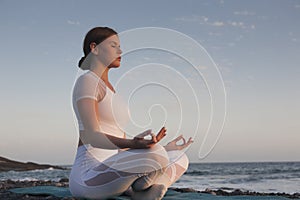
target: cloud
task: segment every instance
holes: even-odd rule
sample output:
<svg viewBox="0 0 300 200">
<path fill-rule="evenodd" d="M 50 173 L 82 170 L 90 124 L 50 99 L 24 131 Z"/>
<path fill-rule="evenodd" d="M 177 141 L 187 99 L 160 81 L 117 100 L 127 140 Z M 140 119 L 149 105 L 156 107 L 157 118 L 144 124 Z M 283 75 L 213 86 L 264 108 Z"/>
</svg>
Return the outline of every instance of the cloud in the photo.
<svg viewBox="0 0 300 200">
<path fill-rule="evenodd" d="M 226 44 L 230 47 L 236 46 L 235 45 L 237 44 L 233 42 L 231 42 Z"/>
<path fill-rule="evenodd" d="M 291 41 L 296 43 L 300 42 L 300 41 L 295 35 L 293 32 L 289 32 L 288 35 L 289 36 Z"/>
<path fill-rule="evenodd" d="M 205 16 L 201 16 L 194 15 L 190 16 L 185 16 L 177 18 L 174 19 L 179 22 L 196 23 L 203 25 L 205 25 L 217 27 L 230 26 L 245 29 L 255 29 L 255 25 L 254 24 L 248 25 L 241 21 L 230 21 L 230 20 L 226 22 L 225 21 L 217 20 L 214 21 Z"/>
<path fill-rule="evenodd" d="M 294 6 L 296 9 L 300 9 L 300 5 L 298 4 Z"/>
<path fill-rule="evenodd" d="M 240 41 L 245 37 L 242 35 L 238 35 L 235 39 L 235 41 Z"/>
<path fill-rule="evenodd" d="M 67 20 L 67 23 L 70 25 L 80 25 L 80 22 L 78 21 Z"/>
<path fill-rule="evenodd" d="M 232 26 L 237 27 L 245 28 L 245 26 L 243 22 L 229 21 L 227 23 Z"/>
<path fill-rule="evenodd" d="M 248 16 L 252 16 L 257 14 L 255 12 L 247 11 L 235 11 L 234 14 L 235 15 Z"/>
<path fill-rule="evenodd" d="M 205 24 L 208 20 L 208 17 L 202 16 L 192 15 L 194 16 L 185 16 L 177 18 L 175 18 L 175 21 L 184 22 L 197 22 L 201 24 Z"/>
<path fill-rule="evenodd" d="M 211 36 L 222 36 L 222 33 L 216 32 L 208 32 L 208 35 Z"/>
<path fill-rule="evenodd" d="M 215 26 L 224 26 L 225 25 L 224 22 L 220 21 L 216 21 L 212 23 L 209 23 L 210 25 Z"/>
</svg>

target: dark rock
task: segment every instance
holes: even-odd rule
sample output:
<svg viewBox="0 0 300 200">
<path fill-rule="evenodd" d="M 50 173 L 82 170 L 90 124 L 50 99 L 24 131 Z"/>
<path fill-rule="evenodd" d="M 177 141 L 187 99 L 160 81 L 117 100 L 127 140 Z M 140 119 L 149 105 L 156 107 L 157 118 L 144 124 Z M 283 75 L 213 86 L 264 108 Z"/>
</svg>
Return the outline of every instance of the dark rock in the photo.
<svg viewBox="0 0 300 200">
<path fill-rule="evenodd" d="M 239 189 L 236 189 L 230 194 L 235 195 L 244 195 L 245 193 Z"/>
<path fill-rule="evenodd" d="M 69 182 L 69 179 L 67 178 L 62 178 L 58 181 L 61 182 Z"/>
<path fill-rule="evenodd" d="M 178 192 L 185 193 L 190 193 L 199 192 L 197 190 L 190 188 L 168 188 L 170 189 Z"/>
</svg>

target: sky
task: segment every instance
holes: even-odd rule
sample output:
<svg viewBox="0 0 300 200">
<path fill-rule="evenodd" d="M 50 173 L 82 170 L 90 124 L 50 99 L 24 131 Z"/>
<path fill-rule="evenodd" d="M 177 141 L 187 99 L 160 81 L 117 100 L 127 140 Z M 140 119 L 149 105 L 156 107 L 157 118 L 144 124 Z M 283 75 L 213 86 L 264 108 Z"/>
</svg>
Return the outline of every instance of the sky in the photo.
<svg viewBox="0 0 300 200">
<path fill-rule="evenodd" d="M 129 106 L 133 123 L 140 125 L 135 129 L 129 126 L 130 138 L 147 127 L 155 131 L 165 124 L 169 132 L 165 142 L 182 133 L 186 137 L 195 137 L 194 143 L 186 152 L 192 162 L 245 162 L 268 161 L 300 161 L 300 67 L 300 1 L 292 0 L 271 0 L 235 1 L 231 0 L 191 1 L 87 1 L 13 1 L 0 0 L 0 25 L 1 60 L 0 87 L 1 91 L 0 118 L 0 155 L 14 160 L 56 164 L 72 164 L 75 156 L 78 136 L 71 103 L 71 94 L 74 82 L 79 73 L 77 64 L 82 55 L 82 47 L 83 39 L 88 30 L 97 26 L 106 26 L 114 28 L 120 34 L 121 48 L 125 49 L 120 69 L 112 71 L 110 77 L 113 84 L 126 99 L 131 92 L 137 90 L 130 98 Z M 130 45 L 142 45 L 138 42 L 144 40 L 158 42 L 166 49 L 144 49 L 130 52 Z M 182 55 L 171 53 L 171 48 L 180 49 Z M 152 81 L 151 88 L 144 84 Z M 167 31 L 167 36 L 163 36 L 163 31 Z M 198 66 L 192 66 L 193 60 Z"/>
</svg>

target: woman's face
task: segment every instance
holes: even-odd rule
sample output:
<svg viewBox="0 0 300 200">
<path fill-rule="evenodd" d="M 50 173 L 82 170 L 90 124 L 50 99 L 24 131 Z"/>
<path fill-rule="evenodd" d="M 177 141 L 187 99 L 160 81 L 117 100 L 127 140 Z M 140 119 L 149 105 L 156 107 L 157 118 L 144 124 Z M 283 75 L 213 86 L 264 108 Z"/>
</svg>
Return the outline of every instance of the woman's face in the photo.
<svg viewBox="0 0 300 200">
<path fill-rule="evenodd" d="M 98 50 L 98 53 L 97 57 L 101 63 L 110 68 L 116 68 L 120 66 L 121 58 L 121 54 L 122 52 L 120 48 L 120 44 L 119 37 L 116 35 L 112 35 L 114 36 L 111 36 L 105 40 L 97 46 Z"/>
</svg>

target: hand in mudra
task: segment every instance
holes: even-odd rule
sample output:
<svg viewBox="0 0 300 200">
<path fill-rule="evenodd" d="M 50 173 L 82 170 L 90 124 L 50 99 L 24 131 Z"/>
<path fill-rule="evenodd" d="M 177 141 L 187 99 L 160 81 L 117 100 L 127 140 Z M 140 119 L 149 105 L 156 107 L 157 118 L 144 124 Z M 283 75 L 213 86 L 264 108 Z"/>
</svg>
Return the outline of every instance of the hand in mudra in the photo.
<svg viewBox="0 0 300 200">
<path fill-rule="evenodd" d="M 148 130 L 134 137 L 134 144 L 135 142 L 134 148 L 149 148 L 160 141 L 162 138 L 166 136 L 166 131 L 165 127 L 162 127 L 160 131 L 159 131 L 157 135 L 153 134 L 151 129 Z M 145 139 L 146 136 L 151 136 L 151 139 Z"/>
<path fill-rule="evenodd" d="M 177 150 L 181 150 L 187 147 L 191 144 L 193 143 L 193 141 L 191 137 L 189 139 L 186 143 L 186 141 L 182 135 L 180 135 L 180 136 L 176 138 L 170 142 L 165 146 L 165 149 L 168 151 Z M 180 141 L 181 139 L 183 142 L 182 144 L 178 144 L 176 143 Z"/>
</svg>

